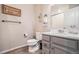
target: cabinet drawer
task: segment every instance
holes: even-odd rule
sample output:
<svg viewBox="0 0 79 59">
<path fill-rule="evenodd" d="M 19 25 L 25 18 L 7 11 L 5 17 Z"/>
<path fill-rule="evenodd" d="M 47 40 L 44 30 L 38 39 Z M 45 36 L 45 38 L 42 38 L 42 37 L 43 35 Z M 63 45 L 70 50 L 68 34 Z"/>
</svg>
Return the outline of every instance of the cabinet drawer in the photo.
<svg viewBox="0 0 79 59">
<path fill-rule="evenodd" d="M 54 43 L 62 45 L 70 48 L 77 49 L 78 49 L 77 45 L 77 41 L 76 40 L 64 39 L 64 38 L 52 37 L 51 40 L 52 44 L 54 41 Z M 52 41 L 52 39 L 53 39 L 53 40 Z"/>
<path fill-rule="evenodd" d="M 54 47 L 54 48 L 54 52 L 58 53 L 55 51 L 55 49 L 59 49 L 58 50 L 66 52 L 68 54 L 76 54 L 74 53 L 78 54 L 78 50 L 68 49 L 70 48 L 60 46 L 55 44 L 50 45 L 53 47 Z"/>
<path fill-rule="evenodd" d="M 50 43 L 43 40 L 42 43 L 42 48 L 44 48 L 44 47 L 49 49 L 50 47 Z"/>
<path fill-rule="evenodd" d="M 42 54 L 49 54 L 49 49 L 45 48 L 42 49 Z"/>
<path fill-rule="evenodd" d="M 46 35 L 42 35 L 42 39 L 49 42 L 50 40 L 50 36 Z"/>
<path fill-rule="evenodd" d="M 54 48 L 55 47 L 51 47 L 50 52 L 52 54 L 54 54 L 55 53 Z"/>
<path fill-rule="evenodd" d="M 65 51 L 60 49 L 54 48 L 55 54 L 67 54 L 69 53 Z"/>
</svg>

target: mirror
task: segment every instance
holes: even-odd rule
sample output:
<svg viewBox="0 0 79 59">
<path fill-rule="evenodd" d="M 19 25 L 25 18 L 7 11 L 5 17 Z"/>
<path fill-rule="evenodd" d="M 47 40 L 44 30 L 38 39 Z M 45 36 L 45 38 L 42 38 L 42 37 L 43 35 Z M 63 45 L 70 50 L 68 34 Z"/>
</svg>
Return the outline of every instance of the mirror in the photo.
<svg viewBox="0 0 79 59">
<path fill-rule="evenodd" d="M 71 27 L 79 29 L 79 6 L 78 6 L 71 8 L 71 7 L 75 5 L 70 5 L 68 9 L 66 9 L 65 8 L 65 6 L 63 10 L 63 6 L 61 10 L 61 7 L 60 10 L 58 11 L 60 11 L 64 10 L 64 12 L 53 14 L 55 15 L 51 16 L 51 27 L 54 28 L 68 27 Z M 68 4 L 67 7 L 66 8 L 68 7 Z M 57 9 L 56 8 L 56 10 L 57 10 Z M 54 11 L 54 13 L 55 13 L 55 12 Z"/>
<path fill-rule="evenodd" d="M 68 11 L 68 7 L 69 8 L 67 4 L 57 4 L 51 7 L 51 15 L 52 13 L 51 18 L 51 26 L 52 30 L 54 28 L 60 28 L 64 26 L 64 13 L 67 9 Z"/>
<path fill-rule="evenodd" d="M 64 12 L 64 26 L 69 26 L 67 27 L 72 26 L 76 26 L 74 27 L 79 28 L 79 7 L 74 7 L 76 8 L 69 9 L 68 11 Z"/>
<path fill-rule="evenodd" d="M 52 28 L 59 28 L 63 27 L 64 21 L 64 13 L 59 14 L 54 16 L 52 16 Z"/>
</svg>

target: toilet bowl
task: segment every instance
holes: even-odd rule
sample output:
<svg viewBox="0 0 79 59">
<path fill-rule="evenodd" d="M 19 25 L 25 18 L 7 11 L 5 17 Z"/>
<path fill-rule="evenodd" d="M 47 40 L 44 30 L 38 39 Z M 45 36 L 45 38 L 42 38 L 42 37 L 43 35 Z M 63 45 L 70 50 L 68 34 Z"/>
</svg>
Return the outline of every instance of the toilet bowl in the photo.
<svg viewBox="0 0 79 59">
<path fill-rule="evenodd" d="M 37 44 L 37 43 L 39 40 L 34 39 L 31 39 L 27 40 L 27 45 L 30 46 Z"/>
<path fill-rule="evenodd" d="M 38 41 L 42 40 L 42 37 L 41 32 L 36 32 L 36 39 L 31 39 L 27 40 L 27 45 L 32 46 L 30 45 L 35 45 Z"/>
<path fill-rule="evenodd" d="M 33 52 L 32 53 L 38 50 L 39 48 L 39 43 L 38 43 L 41 39 L 41 33 L 40 32 L 36 32 L 36 39 L 31 39 L 27 40 L 27 44 L 28 46 L 29 52 Z"/>
<path fill-rule="evenodd" d="M 35 53 L 39 48 L 39 43 L 38 42 L 39 40 L 34 39 L 31 39 L 27 40 L 28 51 L 31 53 Z"/>
</svg>

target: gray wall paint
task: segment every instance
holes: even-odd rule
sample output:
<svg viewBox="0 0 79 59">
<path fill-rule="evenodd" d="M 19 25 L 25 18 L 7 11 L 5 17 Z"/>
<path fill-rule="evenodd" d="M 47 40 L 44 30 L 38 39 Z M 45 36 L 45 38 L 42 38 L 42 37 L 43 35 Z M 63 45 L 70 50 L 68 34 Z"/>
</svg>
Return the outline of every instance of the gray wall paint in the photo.
<svg viewBox="0 0 79 59">
<path fill-rule="evenodd" d="M 19 46 L 24 45 L 26 44 L 26 40 L 31 38 L 33 33 L 34 19 L 34 11 L 33 7 L 35 6 L 31 5 L 22 5 L 24 4 L 21 5 L 17 4 L 19 5 L 15 4 L 16 5 L 13 4 L 11 5 L 9 5 L 20 9 L 21 9 L 22 13 L 21 17 L 14 16 L 10 15 L 6 15 L 1 13 L 0 14 L 0 52 L 14 48 Z M 5 23 L 1 22 L 1 20 L 15 20 L 13 21 L 17 20 L 15 21 L 21 21 L 22 23 L 23 24 L 13 23 Z M 29 35 L 28 36 L 27 39 L 26 37 L 25 39 L 23 35 L 24 33 Z"/>
</svg>

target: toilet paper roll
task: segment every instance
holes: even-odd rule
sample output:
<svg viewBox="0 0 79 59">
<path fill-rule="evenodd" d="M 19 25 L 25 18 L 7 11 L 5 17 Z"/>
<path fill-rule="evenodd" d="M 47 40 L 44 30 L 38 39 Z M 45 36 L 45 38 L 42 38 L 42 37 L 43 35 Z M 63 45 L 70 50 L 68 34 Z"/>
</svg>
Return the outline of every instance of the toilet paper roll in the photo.
<svg viewBox="0 0 79 59">
<path fill-rule="evenodd" d="M 27 37 L 28 35 L 29 34 L 24 34 L 24 37 Z"/>
</svg>

